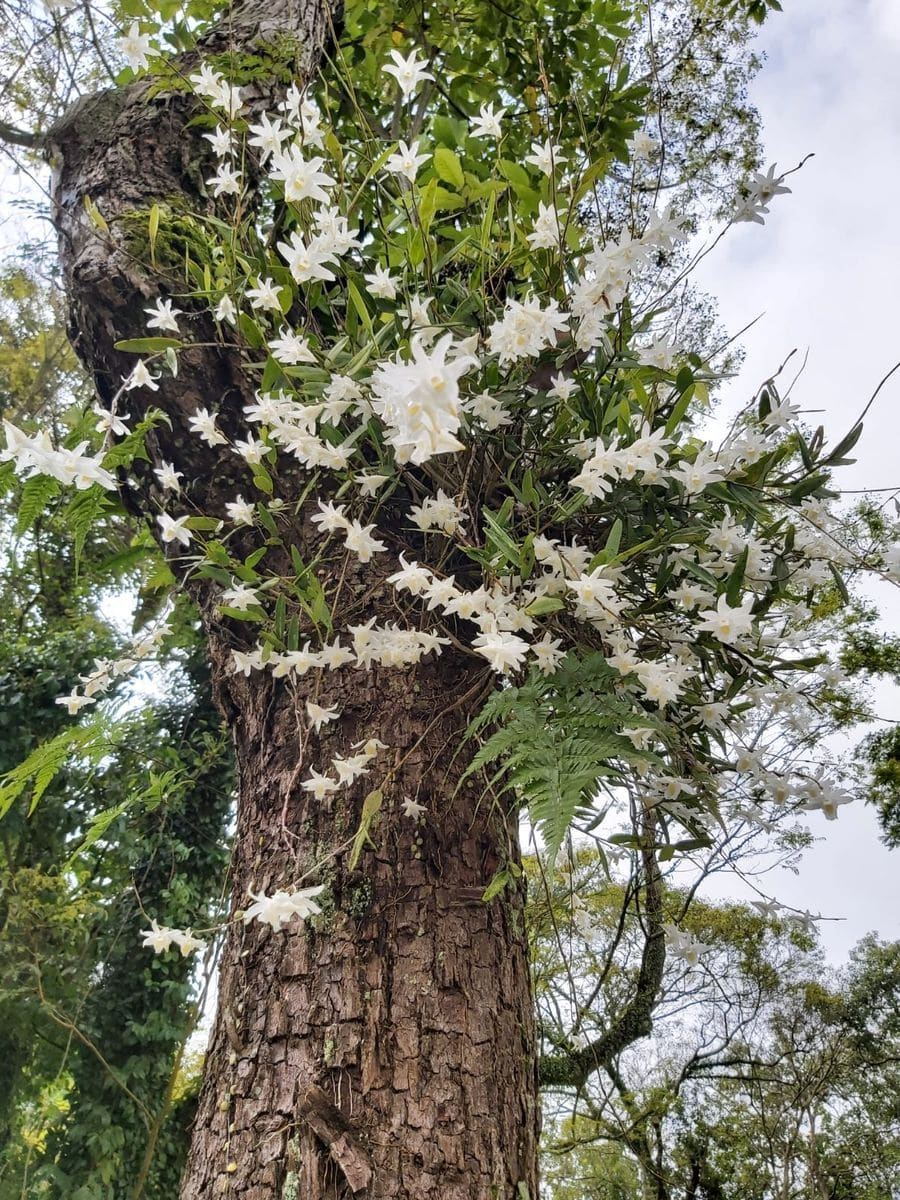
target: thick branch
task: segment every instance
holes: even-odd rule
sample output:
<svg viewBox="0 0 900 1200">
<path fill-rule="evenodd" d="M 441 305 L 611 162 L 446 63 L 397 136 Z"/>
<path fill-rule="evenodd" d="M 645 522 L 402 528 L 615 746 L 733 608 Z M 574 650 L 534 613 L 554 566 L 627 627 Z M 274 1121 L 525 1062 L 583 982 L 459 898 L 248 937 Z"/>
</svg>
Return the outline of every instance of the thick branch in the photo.
<svg viewBox="0 0 900 1200">
<path fill-rule="evenodd" d="M 20 129 L 0 119 L 0 141 L 31 150 L 42 150 L 45 144 L 45 135 L 35 133 Z"/>
<path fill-rule="evenodd" d="M 539 1076 L 541 1086 L 581 1088 L 597 1070 L 608 1068 L 630 1044 L 652 1033 L 652 1017 L 662 982 L 666 956 L 663 926 L 663 883 L 655 852 L 649 845 L 652 841 L 652 830 L 646 833 L 648 845 L 642 852 L 645 875 L 645 902 L 646 930 L 640 970 L 634 997 L 619 1017 L 607 1031 L 584 1047 L 569 1053 L 544 1056 L 540 1059 Z"/>
</svg>

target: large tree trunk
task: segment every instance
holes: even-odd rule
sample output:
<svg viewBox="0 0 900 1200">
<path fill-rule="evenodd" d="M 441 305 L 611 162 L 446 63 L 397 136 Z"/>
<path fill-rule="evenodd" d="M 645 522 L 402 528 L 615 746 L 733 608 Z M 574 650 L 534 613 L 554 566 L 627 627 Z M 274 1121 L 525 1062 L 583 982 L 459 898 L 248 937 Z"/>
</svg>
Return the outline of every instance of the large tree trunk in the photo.
<svg viewBox="0 0 900 1200">
<path fill-rule="evenodd" d="M 497 865 L 517 858 L 515 818 L 473 778 L 456 790 L 467 757 L 456 753 L 462 732 L 484 695 L 485 671 L 453 652 L 406 671 L 344 669 L 323 674 L 315 699 L 342 708 L 342 718 L 315 737 L 306 726 L 302 680 L 273 679 L 270 672 L 234 675 L 230 649 L 247 647 L 241 629 L 217 618 L 210 585 L 195 580 L 191 587 L 205 615 L 218 703 L 233 730 L 241 784 L 233 876 L 233 909 L 247 906 L 249 891 L 325 882 L 327 907 L 323 917 L 274 931 L 264 924 L 234 922 L 224 952 L 217 1016 L 183 1194 L 184 1200 L 229 1196 L 250 1200 L 315 1200 L 353 1196 L 405 1200 L 521 1200 L 536 1196 L 537 1084 L 521 896 L 514 888 L 488 905 L 480 898 Z M 193 212 L 208 206 L 200 180 L 212 169 L 201 129 L 188 126 L 197 104 L 184 90 L 163 93 L 142 80 L 83 102 L 53 132 L 56 215 L 76 348 L 95 378 L 99 395 L 109 403 L 134 362 L 113 343 L 145 335 L 144 305 L 184 284 L 151 271 L 135 247 L 151 204 L 183 199 Z M 195 312 L 189 319 L 193 347 L 180 352 L 178 378 L 165 378 L 146 403 L 164 409 L 169 421 L 154 428 L 127 502 L 150 518 L 165 502 L 150 468 L 165 459 L 185 474 L 187 502 L 214 516 L 249 482 L 232 452 L 205 448 L 187 430 L 187 419 L 198 407 L 219 404 L 222 428 L 232 437 L 246 436 L 240 413 L 255 391 L 237 350 L 218 346 L 211 318 Z M 317 63 L 333 18 L 323 0 L 243 0 L 200 49 L 259 51 L 276 36 L 296 38 L 297 73 L 306 78 Z M 370 736 L 386 744 L 369 776 L 321 803 L 299 787 L 310 766 L 326 771 L 331 758 Z M 364 796 L 386 771 L 381 812 L 354 872 L 347 846 L 359 826 Z M 349 572 L 355 621 L 395 615 L 374 579 Z M 276 73 L 247 94 L 251 111 L 272 107 L 280 88 Z M 302 548 L 309 529 L 302 513 L 284 539 Z M 290 501 L 305 481 L 281 475 L 277 493 Z M 402 812 L 406 796 L 428 808 L 420 823 Z M 127 410 L 140 416 L 140 392 L 129 392 Z M 179 63 L 183 75 L 197 64 L 195 54 Z M 403 543 L 388 529 L 394 551 Z"/>
<path fill-rule="evenodd" d="M 453 795 L 464 759 L 452 756 L 477 695 L 469 666 L 444 658 L 410 672 L 350 672 L 317 701 L 341 707 L 342 719 L 317 736 L 304 734 L 299 697 L 255 673 L 250 679 L 228 673 L 229 650 L 214 640 L 220 702 L 233 710 L 240 783 L 240 809 L 234 869 L 235 899 L 242 905 L 250 888 L 288 886 L 351 839 L 359 825 L 364 795 L 393 767 L 369 847 L 352 873 L 347 849 L 306 882 L 326 882 L 323 917 L 276 932 L 257 922 L 233 926 L 222 962 L 219 1004 L 183 1200 L 227 1194 L 257 1200 L 276 1196 L 312 1200 L 351 1197 L 459 1200 L 536 1196 L 534 1166 L 536 1128 L 533 1025 L 520 894 L 486 904 L 481 895 L 496 866 L 517 853 L 515 825 L 470 782 Z M 306 769 L 372 735 L 387 745 L 369 779 L 320 803 L 298 788 Z M 409 796 L 428 809 L 419 821 L 403 813 L 402 801 Z"/>
</svg>

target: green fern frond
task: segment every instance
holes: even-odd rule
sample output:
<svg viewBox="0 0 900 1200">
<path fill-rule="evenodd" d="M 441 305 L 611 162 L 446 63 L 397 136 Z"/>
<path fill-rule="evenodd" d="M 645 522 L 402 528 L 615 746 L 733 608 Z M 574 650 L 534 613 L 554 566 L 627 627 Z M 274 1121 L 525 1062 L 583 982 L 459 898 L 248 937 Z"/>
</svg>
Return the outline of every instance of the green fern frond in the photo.
<svg viewBox="0 0 900 1200">
<path fill-rule="evenodd" d="M 21 763 L 6 774 L 0 781 L 0 819 L 4 816 L 14 802 L 31 784 L 31 796 L 29 812 L 32 812 L 55 777 L 72 755 L 79 754 L 97 762 L 109 751 L 110 737 L 108 724 L 100 718 L 90 724 L 72 726 L 40 745 Z"/>
<path fill-rule="evenodd" d="M 523 685 L 494 692 L 469 727 L 468 736 L 483 739 L 466 772 L 466 777 L 492 766 L 496 768 L 489 785 L 501 783 L 519 796 L 535 826 L 539 829 L 552 862 L 575 818 L 592 812 L 601 779 L 618 779 L 628 762 L 655 757 L 644 752 L 639 755 L 620 731 L 637 720 L 642 725 L 658 724 L 615 696 L 612 683 L 619 676 L 607 666 L 602 654 L 594 653 L 579 659 L 570 654 L 555 674 L 548 676 L 535 672 Z"/>
<path fill-rule="evenodd" d="M 23 484 L 16 516 L 16 534 L 20 536 L 31 528 L 60 492 L 60 485 L 55 478 L 45 475 L 34 475 Z"/>
<path fill-rule="evenodd" d="M 63 517 L 68 528 L 74 536 L 74 549 L 76 568 L 80 562 L 87 537 L 91 530 L 97 526 L 102 516 L 113 507 L 106 491 L 97 484 L 90 488 L 76 493 L 75 497 L 68 503 L 63 511 Z"/>
</svg>

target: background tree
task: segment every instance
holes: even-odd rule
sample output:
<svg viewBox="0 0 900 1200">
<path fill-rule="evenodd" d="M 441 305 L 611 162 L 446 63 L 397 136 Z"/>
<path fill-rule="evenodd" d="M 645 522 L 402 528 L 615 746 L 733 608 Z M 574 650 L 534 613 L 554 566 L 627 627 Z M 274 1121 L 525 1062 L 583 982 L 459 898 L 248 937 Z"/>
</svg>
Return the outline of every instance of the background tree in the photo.
<svg viewBox="0 0 900 1200">
<path fill-rule="evenodd" d="M 699 903 L 683 926 L 705 941 L 696 964 L 670 959 L 654 1015 L 654 1034 L 603 1066 L 582 1091 L 550 1090 L 549 1120 L 544 1132 L 545 1180 L 549 1196 L 575 1200 L 602 1197 L 684 1197 L 720 1200 L 749 1196 L 755 1200 L 892 1195 L 898 1183 L 896 944 L 864 939 L 840 973 L 826 969 L 815 934 L 802 921 L 772 917 L 750 906 Z M 611 895 L 587 889 L 579 932 L 589 950 L 587 955 L 560 954 L 559 935 L 545 915 L 536 922 L 537 996 L 543 1034 L 557 1041 L 570 1021 L 565 976 L 574 971 L 585 988 L 592 979 L 611 997 L 598 1011 L 616 1012 L 617 994 L 630 992 L 627 947 L 619 940 L 613 967 L 598 949 L 615 941 L 619 900 L 614 887 Z"/>
<path fill-rule="evenodd" d="M 0 916 L 3 984 L 0 988 L 0 1067 L 3 1071 L 0 1196 L 52 1193 L 92 1200 L 131 1196 L 142 1172 L 147 1175 L 145 1195 L 163 1198 L 176 1186 L 185 1151 L 185 1111 L 172 1115 L 166 1100 L 180 1050 L 195 1020 L 191 963 L 181 959 L 135 963 L 134 940 L 145 919 L 138 905 L 145 902 L 177 922 L 217 905 L 226 862 L 225 817 L 231 804 L 230 766 L 189 612 L 169 651 L 167 695 L 149 679 L 143 698 L 119 690 L 106 723 L 84 760 L 74 760 L 50 782 L 33 812 L 13 804 L 0 825 Z M 1 519 L 8 533 L 0 578 L 0 627 L 2 634 L 0 766 L 5 773 L 20 764 L 43 738 L 64 735 L 71 718 L 56 700 L 128 644 L 100 607 L 161 567 L 153 545 L 123 522 L 100 537 L 73 538 L 60 503 L 50 506 L 24 531 L 21 489 L 12 487 L 3 498 Z M 61 429 L 85 403 L 85 380 L 60 327 L 53 289 L 19 267 L 4 276 L 6 337 L 0 371 L 8 419 L 34 414 Z"/>
</svg>

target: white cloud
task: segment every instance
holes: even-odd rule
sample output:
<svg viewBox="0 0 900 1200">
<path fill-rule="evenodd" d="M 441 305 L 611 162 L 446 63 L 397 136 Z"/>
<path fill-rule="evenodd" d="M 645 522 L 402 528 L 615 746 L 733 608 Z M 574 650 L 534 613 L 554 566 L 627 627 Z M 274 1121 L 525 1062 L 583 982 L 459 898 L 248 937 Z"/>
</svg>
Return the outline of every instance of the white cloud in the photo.
<svg viewBox="0 0 900 1200">
<path fill-rule="evenodd" d="M 873 15 L 876 27 L 880 32 L 900 45 L 900 8 L 896 0 L 872 0 Z"/>
</svg>

